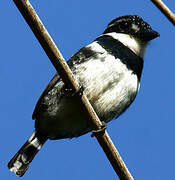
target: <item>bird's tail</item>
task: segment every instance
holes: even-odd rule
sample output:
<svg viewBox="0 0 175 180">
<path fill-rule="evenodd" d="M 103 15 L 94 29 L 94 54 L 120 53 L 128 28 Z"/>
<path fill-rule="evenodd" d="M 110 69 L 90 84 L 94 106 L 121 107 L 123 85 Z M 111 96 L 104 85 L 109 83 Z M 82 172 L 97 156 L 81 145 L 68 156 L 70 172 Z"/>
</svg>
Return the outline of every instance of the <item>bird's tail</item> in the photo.
<svg viewBox="0 0 175 180">
<path fill-rule="evenodd" d="M 18 176 L 23 176 L 27 170 L 29 166 L 29 165 L 37 153 L 45 142 L 46 142 L 47 138 L 43 137 L 34 131 L 34 132 L 30 138 L 28 140 L 20 149 L 15 155 L 9 162 L 8 164 L 8 168 Z"/>
</svg>

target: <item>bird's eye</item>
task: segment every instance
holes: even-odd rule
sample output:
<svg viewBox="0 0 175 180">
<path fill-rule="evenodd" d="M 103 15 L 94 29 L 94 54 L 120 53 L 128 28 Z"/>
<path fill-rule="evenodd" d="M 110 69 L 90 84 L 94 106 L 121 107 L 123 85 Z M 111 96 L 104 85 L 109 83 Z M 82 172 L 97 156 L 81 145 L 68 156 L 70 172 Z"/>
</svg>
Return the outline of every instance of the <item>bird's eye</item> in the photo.
<svg viewBox="0 0 175 180">
<path fill-rule="evenodd" d="M 122 22 L 119 24 L 119 28 L 122 30 L 126 30 L 130 28 L 130 24 L 127 22 Z"/>
</svg>

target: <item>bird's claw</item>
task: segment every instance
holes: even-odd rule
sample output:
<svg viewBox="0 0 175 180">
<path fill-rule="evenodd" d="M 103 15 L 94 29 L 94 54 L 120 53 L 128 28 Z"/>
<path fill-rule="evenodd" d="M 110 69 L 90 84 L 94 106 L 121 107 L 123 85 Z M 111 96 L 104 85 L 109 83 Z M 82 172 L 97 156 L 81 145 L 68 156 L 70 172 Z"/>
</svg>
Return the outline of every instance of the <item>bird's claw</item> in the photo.
<svg viewBox="0 0 175 180">
<path fill-rule="evenodd" d="M 82 96 L 84 91 L 84 87 L 83 86 L 79 86 L 78 90 L 74 91 L 74 90 L 70 88 L 66 88 L 64 89 L 64 93 L 68 96 L 69 96 L 73 97 L 79 95 L 77 96 Z"/>
<path fill-rule="evenodd" d="M 91 138 L 92 137 L 93 137 L 101 133 L 104 133 L 107 127 L 106 123 L 104 121 L 100 122 L 102 123 L 101 128 L 97 130 L 92 130 Z"/>
</svg>

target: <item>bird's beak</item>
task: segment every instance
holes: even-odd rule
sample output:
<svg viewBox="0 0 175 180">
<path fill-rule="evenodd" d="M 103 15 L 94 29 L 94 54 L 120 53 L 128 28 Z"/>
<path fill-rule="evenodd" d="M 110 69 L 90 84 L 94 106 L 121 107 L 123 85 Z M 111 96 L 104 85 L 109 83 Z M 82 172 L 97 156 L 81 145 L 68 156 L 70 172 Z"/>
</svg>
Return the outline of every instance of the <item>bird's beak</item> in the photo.
<svg viewBox="0 0 175 180">
<path fill-rule="evenodd" d="M 151 29 L 148 30 L 139 34 L 140 39 L 144 40 L 145 41 L 149 41 L 156 38 L 160 36 L 161 35 L 157 32 Z"/>
</svg>

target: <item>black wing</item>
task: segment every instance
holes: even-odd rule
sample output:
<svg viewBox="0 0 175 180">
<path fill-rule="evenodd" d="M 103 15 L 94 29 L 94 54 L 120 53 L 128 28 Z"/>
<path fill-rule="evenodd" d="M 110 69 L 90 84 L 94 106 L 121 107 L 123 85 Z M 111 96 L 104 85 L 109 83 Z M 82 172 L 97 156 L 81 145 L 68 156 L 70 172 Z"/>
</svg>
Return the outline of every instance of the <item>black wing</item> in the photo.
<svg viewBox="0 0 175 180">
<path fill-rule="evenodd" d="M 74 68 L 76 68 L 75 64 L 81 64 L 81 63 L 86 61 L 90 58 L 93 57 L 95 58 L 97 54 L 95 53 L 97 52 L 93 52 L 89 47 L 84 47 L 82 48 L 70 58 L 71 59 L 67 62 L 69 67 L 70 67 L 73 72 L 74 72 Z M 58 81 L 61 81 L 61 79 L 59 75 L 57 73 L 49 83 L 46 88 L 41 95 L 35 107 L 32 117 L 32 119 L 36 119 L 38 114 L 40 111 L 42 107 L 42 101 L 45 95 L 47 95 L 47 94 L 55 85 Z M 75 73 L 74 75 L 76 75 Z"/>
<path fill-rule="evenodd" d="M 60 76 L 57 74 L 55 74 L 55 75 L 49 83 L 45 89 L 42 93 L 40 97 L 41 98 L 39 98 L 34 110 L 32 117 L 32 119 L 36 119 L 38 113 L 40 109 L 41 104 L 41 100 L 42 101 L 44 96 L 51 90 L 60 79 Z"/>
</svg>

